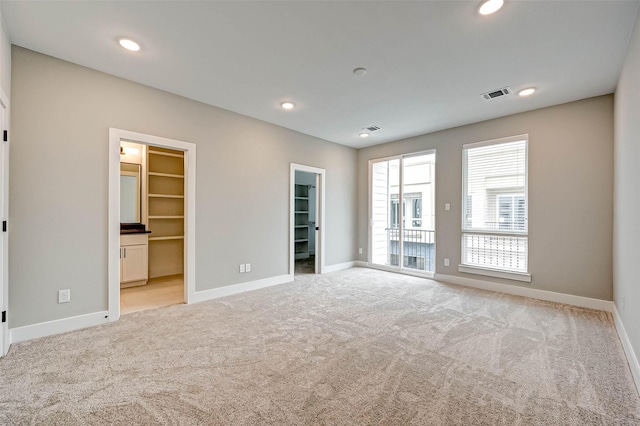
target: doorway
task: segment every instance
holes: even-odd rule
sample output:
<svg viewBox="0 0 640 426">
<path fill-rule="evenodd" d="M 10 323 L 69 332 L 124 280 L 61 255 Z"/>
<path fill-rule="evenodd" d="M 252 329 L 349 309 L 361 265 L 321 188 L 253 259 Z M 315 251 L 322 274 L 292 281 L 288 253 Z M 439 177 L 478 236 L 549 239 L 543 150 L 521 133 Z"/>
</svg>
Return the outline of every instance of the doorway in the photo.
<svg viewBox="0 0 640 426">
<path fill-rule="evenodd" d="M 195 180 L 196 144 L 110 128 L 109 158 L 109 321 L 115 321 L 125 312 L 192 301 L 195 293 Z M 139 147 L 138 151 L 129 150 L 131 156 L 140 155 L 140 168 L 134 168 L 135 158 L 124 162 L 126 171 L 122 172 L 123 158 L 127 158 L 123 148 L 127 146 Z M 141 194 L 136 197 L 136 191 L 127 190 L 127 181 L 134 182 L 141 181 Z M 121 235 L 123 229 L 141 225 L 143 229 Z M 146 222 L 121 224 L 122 214 L 136 222 Z M 126 195 L 132 193 L 131 206 L 125 206 Z"/>
<path fill-rule="evenodd" d="M 370 161 L 370 252 L 369 257 L 371 265 L 386 269 L 413 273 L 433 275 L 435 266 L 435 151 L 392 157 Z"/>
<path fill-rule="evenodd" d="M 291 164 L 290 215 L 290 275 L 310 274 L 323 273 L 324 265 L 324 228 L 323 224 L 324 212 L 324 198 L 325 170 L 313 167 L 296 164 Z"/>
</svg>

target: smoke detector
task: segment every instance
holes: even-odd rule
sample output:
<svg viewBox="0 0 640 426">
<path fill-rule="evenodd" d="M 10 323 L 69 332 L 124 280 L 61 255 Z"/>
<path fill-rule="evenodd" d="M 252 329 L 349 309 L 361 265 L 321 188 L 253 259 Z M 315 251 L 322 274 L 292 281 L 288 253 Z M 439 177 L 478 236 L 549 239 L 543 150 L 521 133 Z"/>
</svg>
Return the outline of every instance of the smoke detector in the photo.
<svg viewBox="0 0 640 426">
<path fill-rule="evenodd" d="M 482 94 L 483 98 L 487 100 L 495 99 L 496 98 L 511 94 L 513 93 L 510 87 L 503 87 L 505 88 L 498 89 Z"/>
</svg>

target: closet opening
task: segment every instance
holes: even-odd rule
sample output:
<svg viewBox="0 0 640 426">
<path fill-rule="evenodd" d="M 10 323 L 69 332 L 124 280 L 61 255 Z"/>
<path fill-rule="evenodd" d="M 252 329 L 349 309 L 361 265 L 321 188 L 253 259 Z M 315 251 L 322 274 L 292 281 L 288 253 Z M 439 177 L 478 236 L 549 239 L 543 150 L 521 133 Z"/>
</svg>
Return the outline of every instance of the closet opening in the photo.
<svg viewBox="0 0 640 426">
<path fill-rule="evenodd" d="M 324 262 L 323 250 L 324 232 L 323 222 L 324 212 L 324 185 L 325 171 L 314 167 L 292 164 L 291 169 L 290 234 L 290 275 L 319 274 L 323 272 Z"/>
</svg>

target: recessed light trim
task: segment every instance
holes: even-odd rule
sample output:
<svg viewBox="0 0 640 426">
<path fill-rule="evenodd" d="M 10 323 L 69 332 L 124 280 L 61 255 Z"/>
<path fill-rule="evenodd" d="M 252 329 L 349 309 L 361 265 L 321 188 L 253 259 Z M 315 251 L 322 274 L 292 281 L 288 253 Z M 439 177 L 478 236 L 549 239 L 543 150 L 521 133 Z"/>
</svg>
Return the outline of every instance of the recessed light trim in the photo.
<svg viewBox="0 0 640 426">
<path fill-rule="evenodd" d="M 353 74 L 357 76 L 362 76 L 366 74 L 367 72 L 366 68 L 360 67 L 359 68 L 355 68 L 353 71 Z"/>
<path fill-rule="evenodd" d="M 281 107 L 286 110 L 290 110 L 294 108 L 295 106 L 294 102 L 286 101 L 281 103 Z"/>
<path fill-rule="evenodd" d="M 124 38 L 120 38 L 118 41 L 121 46 L 125 49 L 129 50 L 130 51 L 136 52 L 140 50 L 140 45 L 134 41 L 130 39 Z"/>
<path fill-rule="evenodd" d="M 489 15 L 494 13 L 500 9 L 504 4 L 504 0 L 483 0 L 480 4 L 478 8 L 478 13 L 482 15 Z"/>
<path fill-rule="evenodd" d="M 360 138 L 365 138 L 369 137 L 369 133 L 365 132 L 360 132 L 359 135 Z"/>
<path fill-rule="evenodd" d="M 534 93 L 537 90 L 534 88 L 527 88 L 518 92 L 519 96 L 524 97 L 528 96 Z"/>
</svg>

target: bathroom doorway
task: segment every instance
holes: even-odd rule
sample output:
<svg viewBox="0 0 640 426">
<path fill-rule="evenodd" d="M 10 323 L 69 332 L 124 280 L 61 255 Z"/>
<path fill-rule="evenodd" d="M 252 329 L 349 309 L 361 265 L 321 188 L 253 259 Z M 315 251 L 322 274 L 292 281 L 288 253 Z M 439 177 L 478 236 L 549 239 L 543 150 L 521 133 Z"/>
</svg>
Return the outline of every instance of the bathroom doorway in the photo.
<svg viewBox="0 0 640 426">
<path fill-rule="evenodd" d="M 115 129 L 110 129 L 109 232 L 109 321 L 117 320 L 121 314 L 180 303 L 190 303 L 195 291 L 195 144 Z"/>
</svg>

